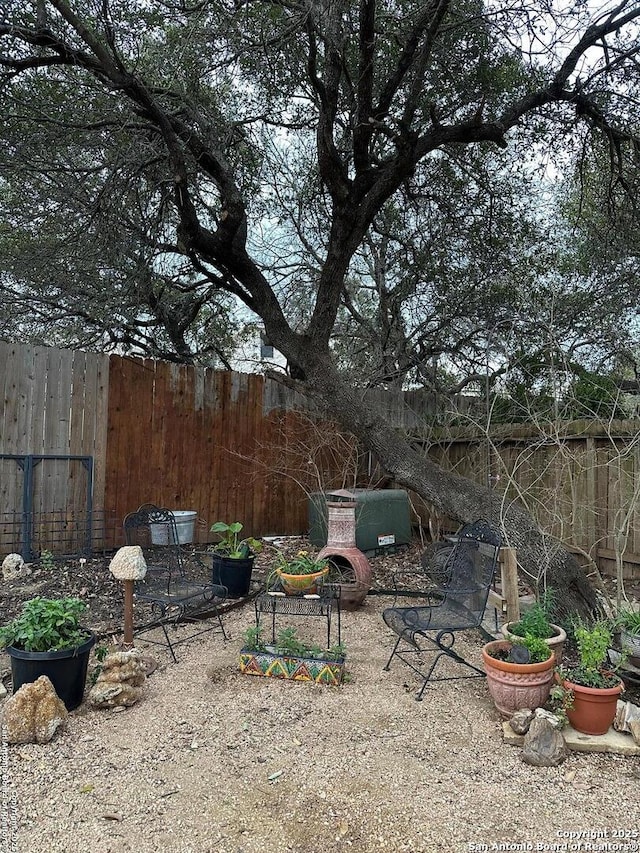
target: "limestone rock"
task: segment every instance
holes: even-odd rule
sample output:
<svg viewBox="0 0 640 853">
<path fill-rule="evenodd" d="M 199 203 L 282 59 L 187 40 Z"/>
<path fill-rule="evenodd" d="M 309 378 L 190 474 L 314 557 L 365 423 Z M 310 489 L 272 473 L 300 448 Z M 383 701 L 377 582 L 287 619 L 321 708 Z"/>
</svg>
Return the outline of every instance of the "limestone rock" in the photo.
<svg viewBox="0 0 640 853">
<path fill-rule="evenodd" d="M 625 702 L 618 700 L 616 714 L 613 722 L 613 726 L 616 731 L 632 733 L 635 743 L 640 745 L 640 707 L 630 702 Z"/>
<path fill-rule="evenodd" d="M 511 727 L 516 734 L 523 735 L 527 732 L 534 717 L 534 712 L 530 709 L 527 708 L 516 711 L 511 718 L 509 722 Z"/>
<path fill-rule="evenodd" d="M 546 719 L 554 729 L 561 729 L 561 721 L 556 715 L 549 711 L 543 708 L 538 707 L 534 712 L 536 717 Z"/>
<path fill-rule="evenodd" d="M 7 743 L 48 743 L 59 729 L 64 729 L 68 718 L 68 712 L 64 704 L 57 694 L 48 676 L 41 676 L 35 682 L 22 685 L 14 695 L 7 699 L 4 705 L 4 721 Z"/>
<path fill-rule="evenodd" d="M 124 546 L 118 549 L 111 561 L 109 567 L 112 574 L 119 580 L 140 580 L 144 578 L 146 574 L 147 568 L 142 549 L 138 544 L 131 546 Z"/>
<path fill-rule="evenodd" d="M 102 664 L 102 669 L 89 695 L 89 701 L 94 708 L 109 708 L 117 706 L 129 706 L 135 704 L 142 696 L 142 687 L 146 679 L 146 667 L 138 649 L 133 649 L 126 652 L 117 652 L 107 655 Z"/>
<path fill-rule="evenodd" d="M 562 733 L 553 727 L 545 717 L 535 716 L 524 739 L 522 759 L 525 763 L 535 766 L 557 766 L 565 760 L 568 754 L 568 750 Z"/>
<path fill-rule="evenodd" d="M 3 579 L 7 581 L 27 576 L 31 573 L 30 569 L 25 563 L 21 555 L 16 553 L 11 553 L 2 561 L 2 571 Z"/>
</svg>

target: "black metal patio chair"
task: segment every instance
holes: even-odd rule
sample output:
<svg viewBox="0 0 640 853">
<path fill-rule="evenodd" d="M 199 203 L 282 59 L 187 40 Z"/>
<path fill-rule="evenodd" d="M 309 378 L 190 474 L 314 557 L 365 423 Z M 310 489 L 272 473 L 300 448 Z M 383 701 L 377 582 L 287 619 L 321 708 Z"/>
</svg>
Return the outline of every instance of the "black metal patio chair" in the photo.
<svg viewBox="0 0 640 853">
<path fill-rule="evenodd" d="M 422 677 L 423 683 L 415 698 L 421 700 L 429 681 L 441 681 L 483 677 L 485 672 L 467 660 L 453 648 L 457 632 L 480 627 L 484 616 L 490 589 L 493 583 L 501 542 L 500 534 L 486 521 L 480 520 L 462 527 L 450 542 L 435 543 L 421 572 L 399 571 L 393 576 L 397 602 L 399 598 L 417 599 L 409 606 L 394 606 L 383 611 L 383 620 L 397 635 L 397 640 L 385 668 L 388 671 L 395 656 Z M 460 675 L 434 676 L 434 672 L 442 657 L 465 668 Z M 404 586 L 398 584 L 402 578 Z"/>
<path fill-rule="evenodd" d="M 225 641 L 227 637 L 221 618 L 220 607 L 227 597 L 227 587 L 210 582 L 205 579 L 210 570 L 192 554 L 186 555 L 181 548 L 174 515 L 171 511 L 149 504 L 145 504 L 126 516 L 123 523 L 126 544 L 141 546 L 147 566 L 147 573 L 144 580 L 137 582 L 134 589 L 134 599 L 140 611 L 149 610 L 149 618 L 134 630 L 134 636 L 144 635 L 147 642 L 167 646 L 175 662 L 177 662 L 174 647 L 204 633 L 219 630 Z M 179 623 L 192 623 L 199 628 L 178 639 L 172 638 L 167 627 L 176 628 Z M 146 635 L 158 627 L 163 631 L 164 640 L 154 639 Z"/>
</svg>

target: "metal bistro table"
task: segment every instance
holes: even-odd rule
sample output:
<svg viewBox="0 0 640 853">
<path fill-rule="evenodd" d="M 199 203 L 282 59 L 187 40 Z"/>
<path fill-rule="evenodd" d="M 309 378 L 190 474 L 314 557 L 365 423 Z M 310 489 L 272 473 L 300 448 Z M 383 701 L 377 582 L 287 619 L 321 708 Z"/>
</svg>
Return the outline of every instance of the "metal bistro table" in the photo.
<svg viewBox="0 0 640 853">
<path fill-rule="evenodd" d="M 334 611 L 336 616 L 336 628 L 337 644 L 341 643 L 340 596 L 340 584 L 328 584 L 322 586 L 317 595 L 290 595 L 277 591 L 263 591 L 255 598 L 255 606 L 256 626 L 259 627 L 262 614 L 271 614 L 272 644 L 276 642 L 276 616 L 291 616 L 316 617 L 325 618 L 327 625 L 327 648 L 331 647 L 331 638 L 332 618 Z"/>
</svg>

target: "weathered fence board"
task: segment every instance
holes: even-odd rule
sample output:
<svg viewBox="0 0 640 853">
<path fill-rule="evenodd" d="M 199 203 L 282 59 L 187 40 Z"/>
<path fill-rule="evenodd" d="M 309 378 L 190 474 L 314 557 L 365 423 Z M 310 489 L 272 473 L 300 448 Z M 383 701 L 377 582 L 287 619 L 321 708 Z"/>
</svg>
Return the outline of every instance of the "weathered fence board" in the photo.
<svg viewBox="0 0 640 853">
<path fill-rule="evenodd" d="M 88 471 L 82 462 L 38 457 L 67 456 L 93 456 L 100 508 L 104 489 L 105 442 L 99 438 L 106 430 L 106 399 L 108 379 L 108 356 L 0 342 L 0 388 L 3 394 L 3 403 L 0 415 L 0 453 L 10 456 L 34 456 L 33 472 L 32 515 L 37 521 L 33 530 L 34 540 L 45 549 L 53 538 L 60 547 L 74 549 L 85 533 L 88 489 Z M 23 522 L 23 495 L 27 485 L 21 466 L 24 459 L 3 459 L 0 480 L 0 551 L 6 552 Z"/>
</svg>

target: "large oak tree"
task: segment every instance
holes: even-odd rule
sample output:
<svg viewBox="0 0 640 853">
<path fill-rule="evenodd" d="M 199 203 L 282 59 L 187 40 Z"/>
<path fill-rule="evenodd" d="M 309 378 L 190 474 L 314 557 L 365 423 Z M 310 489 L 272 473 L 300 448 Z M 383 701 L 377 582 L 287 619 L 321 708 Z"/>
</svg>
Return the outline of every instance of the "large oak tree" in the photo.
<svg viewBox="0 0 640 853">
<path fill-rule="evenodd" d="M 263 321 L 268 337 L 288 359 L 293 379 L 327 405 L 344 426 L 366 443 L 395 481 L 415 490 L 447 514 L 462 521 L 485 515 L 500 522 L 524 565 L 547 564 L 549 582 L 564 590 L 563 606 L 594 607 L 593 591 L 569 554 L 542 534 L 520 506 L 435 466 L 367 405 L 357 377 L 341 368 L 331 344 L 339 311 L 349 300 L 348 284 L 357 252 L 375 236 L 375 223 L 394 204 L 426 186 L 443 161 L 495 156 L 503 151 L 529 158 L 587 143 L 591 134 L 607 142 L 612 170 L 621 177 L 630 152 L 636 152 L 640 7 L 628 0 L 608 5 L 527 0 L 517 4 L 471 0 L 279 0 L 126 0 L 11 0 L 3 5 L 0 36 L 5 154 L 13 194 L 23 167 L 25 194 L 17 193 L 16 217 L 31 216 L 32 237 L 53 212 L 44 199 L 49 185 L 53 205 L 61 179 L 84 203 L 77 209 L 83 230 L 96 228 L 109 208 L 110 245 L 119 244 L 132 266 L 145 259 L 149 275 L 127 292 L 130 326 L 158 321 L 188 350 L 185 330 L 205 305 L 214 306 L 219 294 L 234 296 Z M 289 308 L 299 290 L 310 308 L 303 319 Z M 119 285 L 109 269 L 101 269 L 102 288 Z M 289 220 L 280 213 L 295 206 L 299 214 Z M 185 277 L 175 273 L 184 261 L 190 266 Z M 35 175 L 40 189 L 29 205 Z M 69 234 L 68 211 L 60 229 Z"/>
</svg>

